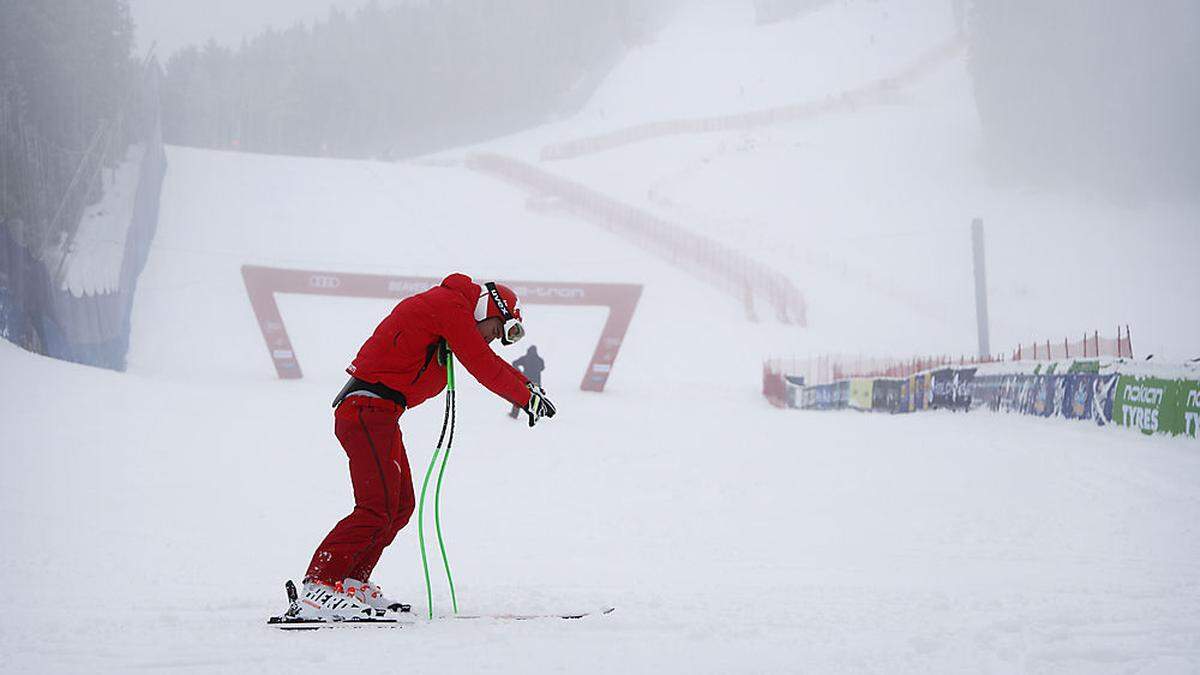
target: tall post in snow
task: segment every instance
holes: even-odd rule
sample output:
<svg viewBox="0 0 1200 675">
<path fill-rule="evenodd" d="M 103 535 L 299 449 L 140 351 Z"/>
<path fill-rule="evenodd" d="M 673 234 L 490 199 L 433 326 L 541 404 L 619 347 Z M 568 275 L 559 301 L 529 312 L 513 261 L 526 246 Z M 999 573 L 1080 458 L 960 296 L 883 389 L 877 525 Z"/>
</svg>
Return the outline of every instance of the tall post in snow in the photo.
<svg viewBox="0 0 1200 675">
<path fill-rule="evenodd" d="M 978 354 L 981 358 L 990 355 L 988 311 L 987 307 L 986 276 L 983 233 L 983 224 L 981 218 L 975 218 L 972 222 L 972 238 L 974 265 L 975 292 L 978 338 Z"/>
</svg>

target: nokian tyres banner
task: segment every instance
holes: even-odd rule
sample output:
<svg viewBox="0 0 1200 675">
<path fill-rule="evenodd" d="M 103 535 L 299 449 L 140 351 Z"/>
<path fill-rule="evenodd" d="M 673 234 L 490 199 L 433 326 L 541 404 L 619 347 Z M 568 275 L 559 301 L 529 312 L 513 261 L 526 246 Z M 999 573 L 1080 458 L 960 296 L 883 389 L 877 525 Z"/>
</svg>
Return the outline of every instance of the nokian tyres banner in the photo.
<svg viewBox="0 0 1200 675">
<path fill-rule="evenodd" d="M 1200 438 L 1200 380 L 1191 366 L 1150 371 L 1160 376 L 1095 372 L 1125 364 L 1098 364 L 1092 360 L 1061 368 L 1039 364 L 1031 373 L 989 373 L 983 368 L 942 368 L 903 378 L 855 378 L 824 385 L 806 386 L 796 399 L 798 406 L 810 409 L 852 408 L 865 411 L 910 412 L 917 410 L 943 408 L 969 410 L 982 407 L 993 411 L 1075 420 L 1089 420 L 1098 426 L 1120 426 L 1139 429 L 1145 435 L 1162 434 Z"/>
<path fill-rule="evenodd" d="M 1150 377 L 1138 377 L 1122 375 L 1118 380 L 1113 406 L 1113 422 L 1119 425 L 1136 428 L 1147 434 L 1160 433 L 1196 436 L 1200 418 L 1200 383 L 1189 380 L 1167 380 Z"/>
<path fill-rule="evenodd" d="M 1169 429 L 1169 421 L 1164 413 L 1163 404 L 1169 390 L 1174 388 L 1174 382 L 1149 377 L 1141 378 L 1121 375 L 1118 379 L 1117 389 L 1114 400 L 1113 418 L 1116 424 L 1139 429 L 1145 434 L 1152 434 L 1161 430 L 1165 432 Z"/>
<path fill-rule="evenodd" d="M 1178 382 L 1180 390 L 1183 426 L 1183 433 L 1194 438 L 1200 437 L 1200 381 L 1185 380 Z"/>
</svg>

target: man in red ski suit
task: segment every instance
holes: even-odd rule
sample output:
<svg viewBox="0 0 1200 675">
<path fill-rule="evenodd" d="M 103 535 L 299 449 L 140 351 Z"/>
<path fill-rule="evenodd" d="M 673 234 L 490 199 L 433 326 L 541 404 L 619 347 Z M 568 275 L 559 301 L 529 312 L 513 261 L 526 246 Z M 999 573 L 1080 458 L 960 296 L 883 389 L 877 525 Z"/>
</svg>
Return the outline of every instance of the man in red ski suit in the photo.
<svg viewBox="0 0 1200 675">
<path fill-rule="evenodd" d="M 497 338 L 509 345 L 524 335 L 518 298 L 507 286 L 493 283 L 478 284 L 459 272 L 445 278 L 440 285 L 400 301 L 364 343 L 347 371 L 352 377 L 334 402 L 335 434 L 347 454 L 355 502 L 354 510 L 334 527 L 316 549 L 305 576 L 305 611 L 329 615 L 339 609 L 346 596 L 372 607 L 396 610 L 401 606 L 386 599 L 369 578 L 382 553 L 409 520 L 415 507 L 413 481 L 398 422 L 405 409 L 413 407 L 442 392 L 446 385 L 446 347 L 479 382 L 493 392 L 527 412 L 530 426 L 543 417 L 552 417 L 556 411 L 541 389 L 491 350 L 488 343 Z"/>
</svg>

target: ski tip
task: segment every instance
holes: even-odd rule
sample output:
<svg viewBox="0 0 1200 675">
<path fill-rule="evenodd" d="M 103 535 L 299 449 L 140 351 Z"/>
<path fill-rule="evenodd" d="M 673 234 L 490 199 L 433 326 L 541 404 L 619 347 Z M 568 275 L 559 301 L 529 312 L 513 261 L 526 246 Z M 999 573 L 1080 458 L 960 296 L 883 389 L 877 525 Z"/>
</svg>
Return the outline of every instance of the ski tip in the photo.
<svg viewBox="0 0 1200 675">
<path fill-rule="evenodd" d="M 606 615 L 615 611 L 615 606 L 608 607 L 602 608 L 594 611 L 575 614 L 564 614 L 559 618 L 568 619 L 582 619 L 591 616 Z"/>
</svg>

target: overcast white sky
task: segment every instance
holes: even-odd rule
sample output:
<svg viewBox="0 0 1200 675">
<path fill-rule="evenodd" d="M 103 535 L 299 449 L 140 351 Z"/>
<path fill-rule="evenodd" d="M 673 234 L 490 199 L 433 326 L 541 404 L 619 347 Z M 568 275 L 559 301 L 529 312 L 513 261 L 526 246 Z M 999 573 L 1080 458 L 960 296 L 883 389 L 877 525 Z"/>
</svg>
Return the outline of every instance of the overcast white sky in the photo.
<svg viewBox="0 0 1200 675">
<path fill-rule="evenodd" d="M 236 47 L 243 38 L 259 33 L 268 26 L 285 28 L 299 21 L 308 22 L 325 16 L 332 5 L 348 11 L 366 4 L 369 0 L 130 0 L 131 12 L 136 25 L 137 51 L 142 54 L 154 42 L 158 42 L 157 53 L 164 62 L 174 51 L 189 44 L 201 44 L 212 38 L 223 44 Z M 405 0 L 377 0 L 382 4 L 393 4 Z"/>
</svg>

